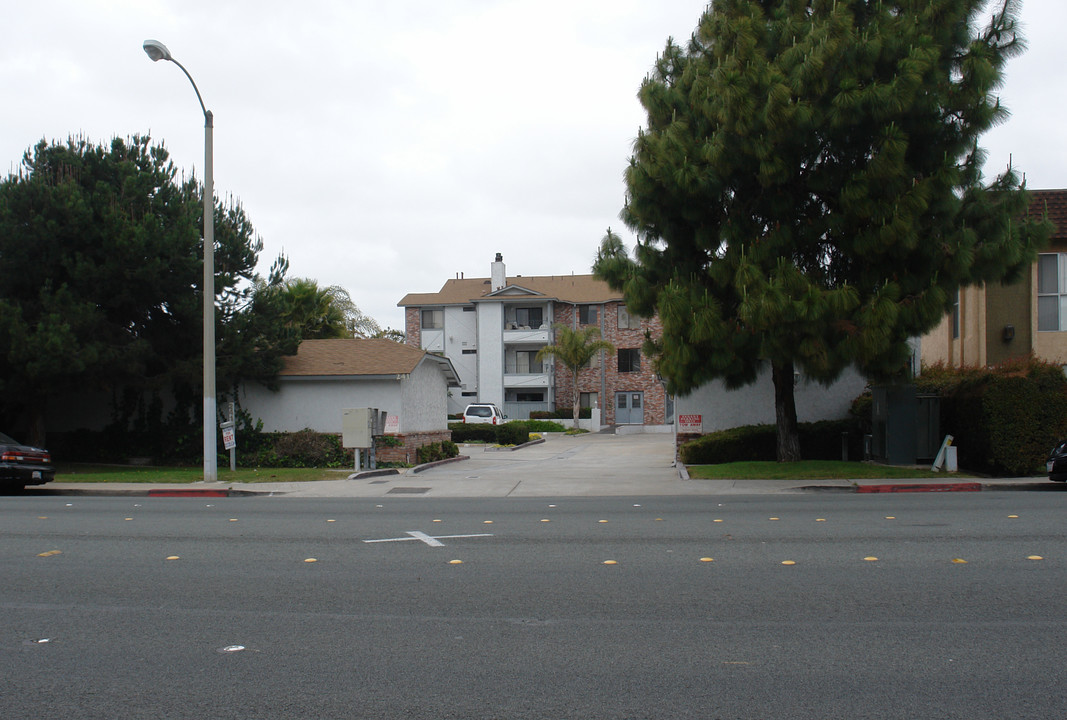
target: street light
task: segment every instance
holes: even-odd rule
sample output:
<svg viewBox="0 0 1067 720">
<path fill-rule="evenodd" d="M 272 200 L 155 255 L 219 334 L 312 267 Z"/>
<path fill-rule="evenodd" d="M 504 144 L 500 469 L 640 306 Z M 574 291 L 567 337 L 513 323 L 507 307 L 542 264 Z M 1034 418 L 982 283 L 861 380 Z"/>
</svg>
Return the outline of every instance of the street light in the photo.
<svg viewBox="0 0 1067 720">
<path fill-rule="evenodd" d="M 213 115 L 206 107 L 194 80 L 184 66 L 173 58 L 166 46 L 155 40 L 146 40 L 143 44 L 144 50 L 152 61 L 166 60 L 172 62 L 180 68 L 192 84 L 205 117 L 205 175 L 203 197 L 204 253 L 203 282 L 203 436 L 204 480 L 210 482 L 217 481 L 215 369 L 214 282 L 213 157 Z"/>
</svg>

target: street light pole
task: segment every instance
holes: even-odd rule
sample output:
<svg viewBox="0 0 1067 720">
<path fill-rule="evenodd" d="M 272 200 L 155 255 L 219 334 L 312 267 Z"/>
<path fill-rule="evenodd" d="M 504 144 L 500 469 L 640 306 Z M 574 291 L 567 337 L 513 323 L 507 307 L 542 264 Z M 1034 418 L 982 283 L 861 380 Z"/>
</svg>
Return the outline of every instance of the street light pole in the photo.
<svg viewBox="0 0 1067 720">
<path fill-rule="evenodd" d="M 184 66 L 172 57 L 166 46 L 156 40 L 146 40 L 143 45 L 144 52 L 154 61 L 165 60 L 172 62 L 180 68 L 192 84 L 205 117 L 205 174 L 203 196 L 203 232 L 204 236 L 203 291 L 203 452 L 204 480 L 211 483 L 218 479 L 217 469 L 215 353 L 214 287 L 214 211 L 213 176 L 213 115 L 206 107 L 194 80 Z"/>
</svg>

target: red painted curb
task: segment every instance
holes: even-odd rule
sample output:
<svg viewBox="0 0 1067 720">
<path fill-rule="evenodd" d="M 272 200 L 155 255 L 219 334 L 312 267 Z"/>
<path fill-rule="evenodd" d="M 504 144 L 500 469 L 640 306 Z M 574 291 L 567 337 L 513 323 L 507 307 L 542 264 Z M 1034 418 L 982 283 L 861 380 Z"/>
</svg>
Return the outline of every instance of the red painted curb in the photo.
<svg viewBox="0 0 1067 720">
<path fill-rule="evenodd" d="M 982 489 L 981 483 L 970 483 L 913 484 L 860 485 L 855 492 L 862 493 L 890 493 L 913 492 L 976 492 Z"/>
<path fill-rule="evenodd" d="M 177 489 L 173 490 L 151 490 L 147 493 L 149 497 L 229 497 L 229 491 L 225 490 L 186 490 Z"/>
</svg>

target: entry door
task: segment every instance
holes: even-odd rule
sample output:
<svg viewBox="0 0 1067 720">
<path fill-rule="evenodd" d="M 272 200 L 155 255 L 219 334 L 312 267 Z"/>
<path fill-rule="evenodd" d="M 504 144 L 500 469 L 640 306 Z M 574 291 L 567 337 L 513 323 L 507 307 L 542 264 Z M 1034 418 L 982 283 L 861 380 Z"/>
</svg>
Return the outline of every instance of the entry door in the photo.
<svg viewBox="0 0 1067 720">
<path fill-rule="evenodd" d="M 643 424 L 643 393 L 639 392 L 617 392 L 615 395 L 615 420 L 616 424 Z"/>
</svg>

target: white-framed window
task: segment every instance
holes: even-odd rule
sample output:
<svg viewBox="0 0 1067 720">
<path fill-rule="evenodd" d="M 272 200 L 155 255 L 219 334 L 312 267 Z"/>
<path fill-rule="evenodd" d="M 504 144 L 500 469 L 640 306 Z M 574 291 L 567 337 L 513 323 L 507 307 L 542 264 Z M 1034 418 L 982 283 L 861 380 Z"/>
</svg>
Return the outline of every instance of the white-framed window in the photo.
<svg viewBox="0 0 1067 720">
<path fill-rule="evenodd" d="M 1067 253 L 1039 254 L 1038 263 L 1038 331 L 1067 331 Z"/>
<path fill-rule="evenodd" d="M 423 309 L 421 314 L 422 318 L 421 327 L 424 329 L 439 329 L 443 328 L 443 323 L 444 313 L 443 309 Z"/>
<path fill-rule="evenodd" d="M 617 306 L 617 315 L 618 323 L 617 327 L 620 329 L 638 329 L 638 323 L 636 319 L 631 317 L 626 306 L 621 304 Z"/>
</svg>

